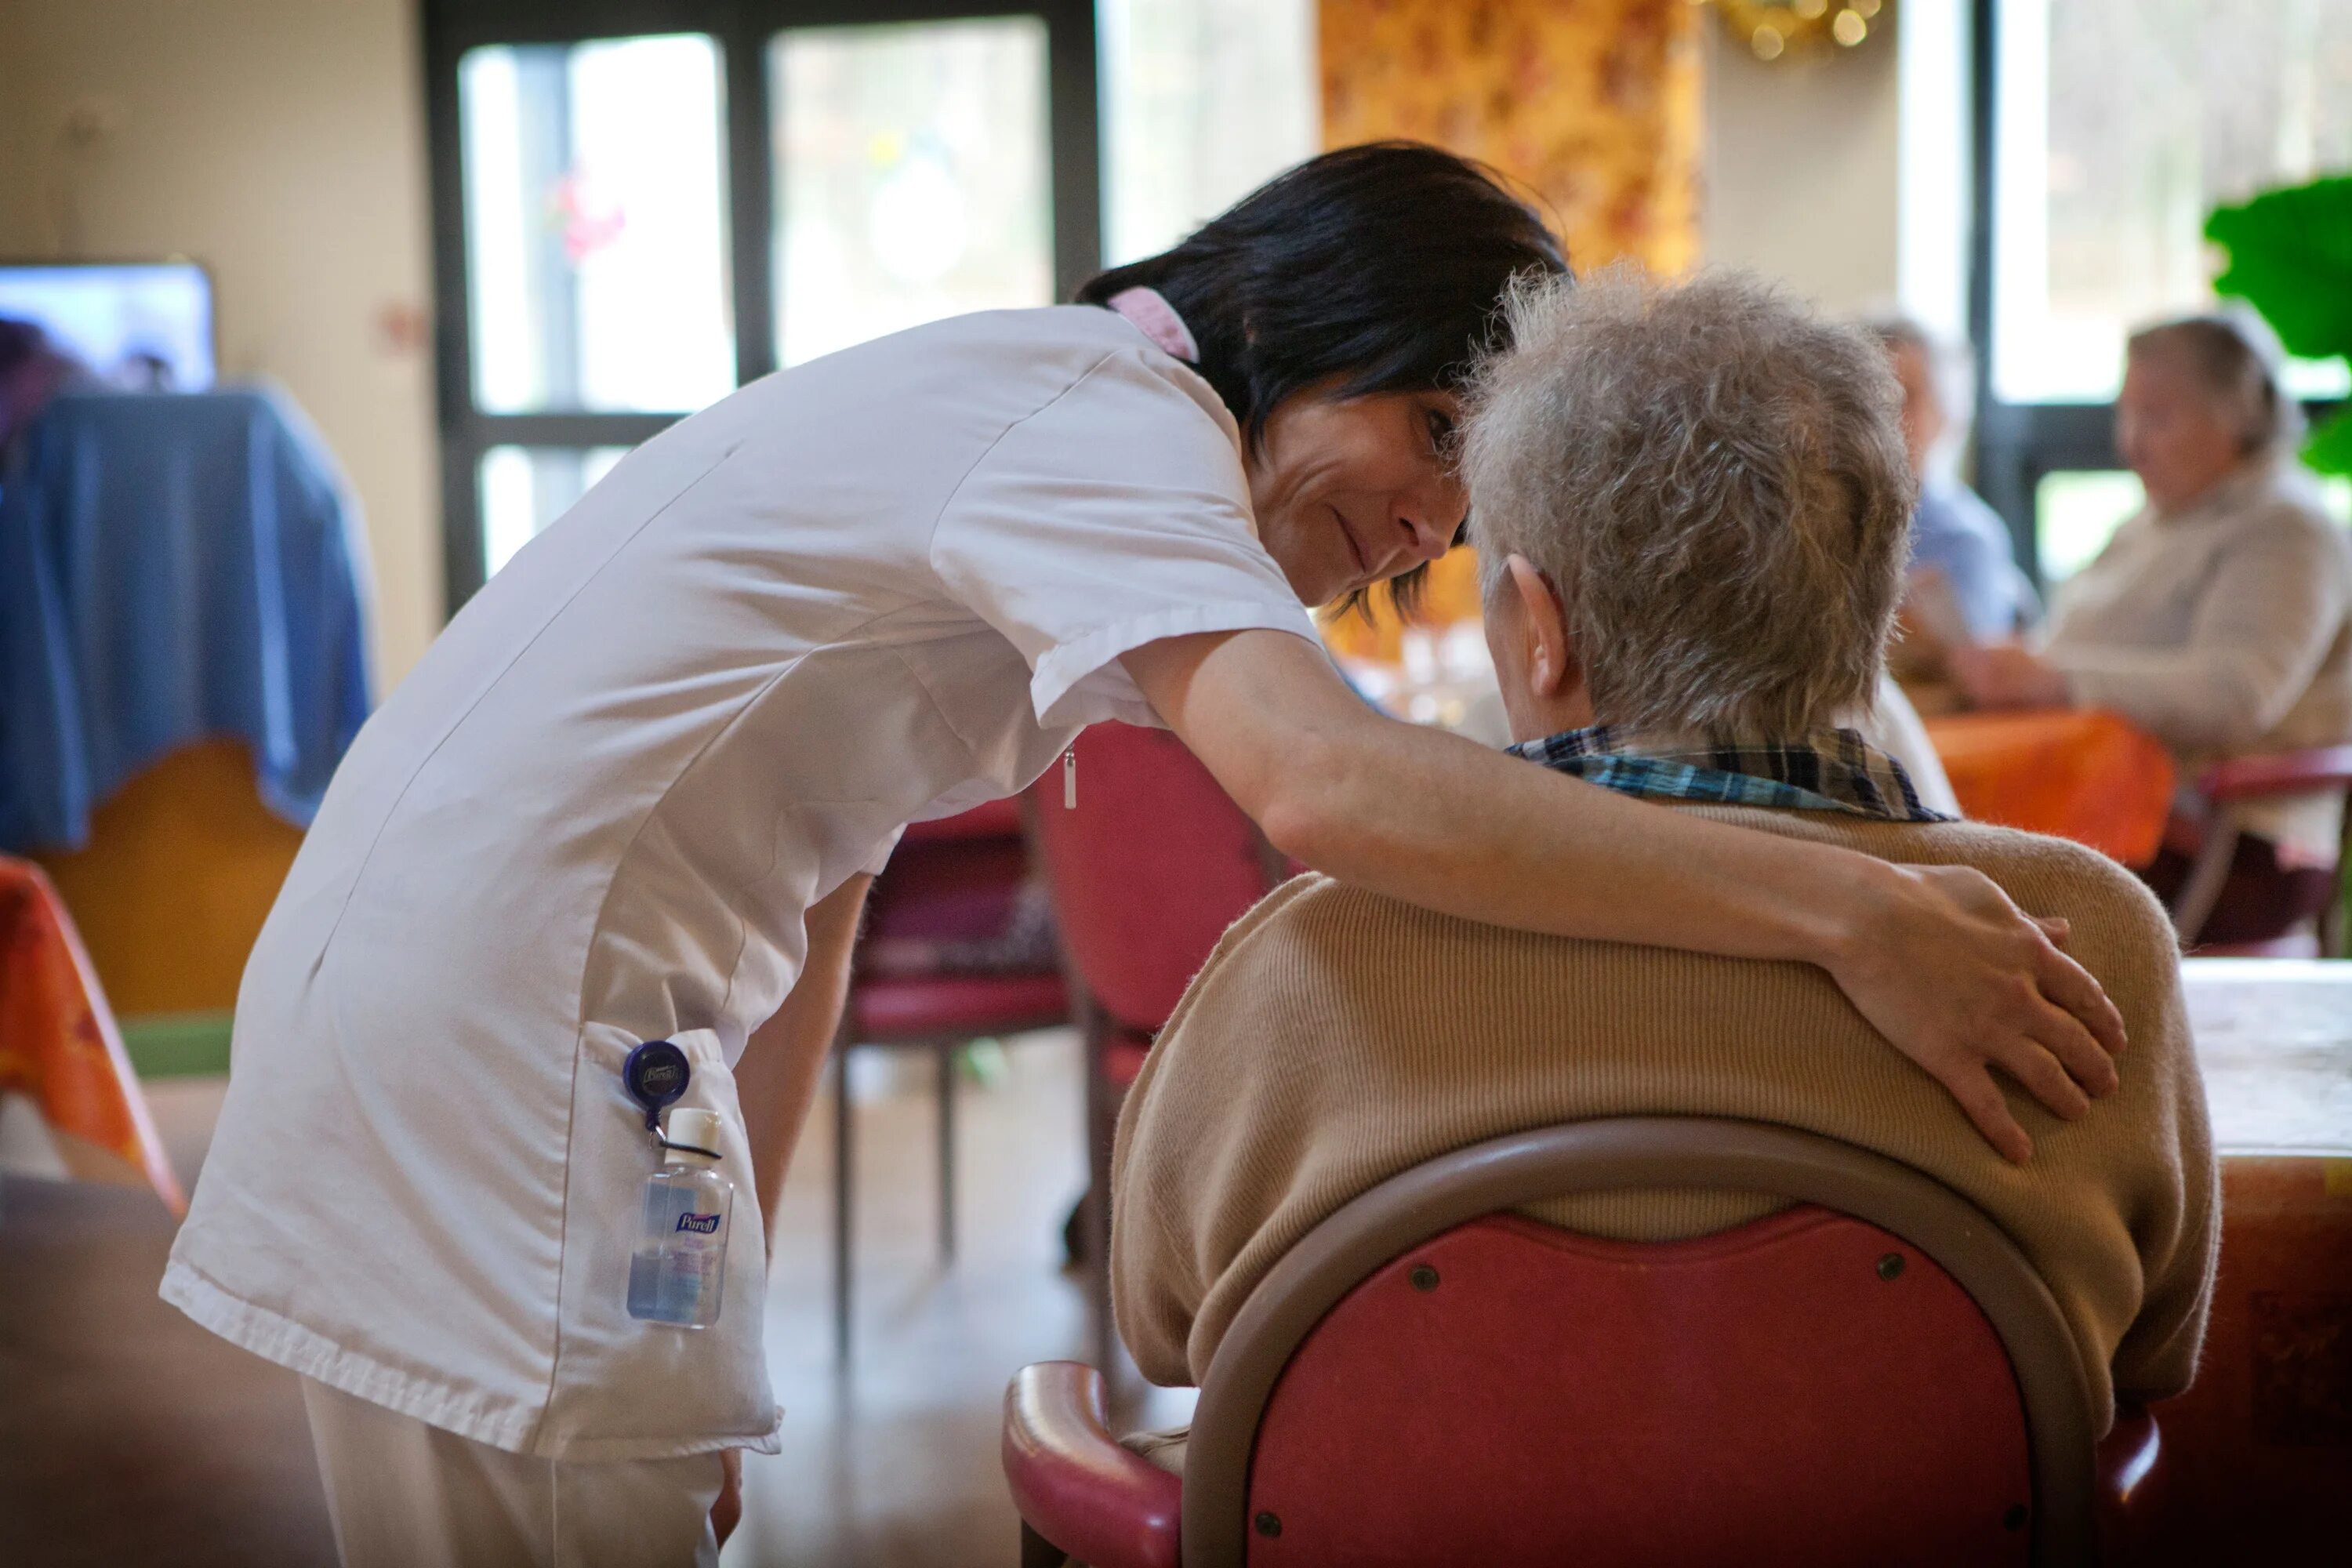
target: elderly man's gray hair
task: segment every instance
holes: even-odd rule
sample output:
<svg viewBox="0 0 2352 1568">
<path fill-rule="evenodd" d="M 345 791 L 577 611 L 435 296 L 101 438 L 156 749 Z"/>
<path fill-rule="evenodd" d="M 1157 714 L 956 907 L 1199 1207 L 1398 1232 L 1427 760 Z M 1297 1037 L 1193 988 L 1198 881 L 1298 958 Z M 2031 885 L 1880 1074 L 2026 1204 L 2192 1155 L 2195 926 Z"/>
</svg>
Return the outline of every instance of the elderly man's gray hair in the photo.
<svg viewBox="0 0 2352 1568">
<path fill-rule="evenodd" d="M 1915 489 L 1898 423 L 1899 390 L 1878 344 L 1864 331 L 1826 321 L 1749 275 L 1715 271 L 1670 286 L 1615 267 L 1583 281 L 1523 282 L 1507 301 L 1512 347 L 1483 364 L 1473 391 L 1465 458 L 1475 542 L 1489 595 L 1508 554 L 1522 554 L 1559 589 L 1599 722 L 1745 735 L 1795 736 L 1871 703 L 1905 562 Z"/>
</svg>

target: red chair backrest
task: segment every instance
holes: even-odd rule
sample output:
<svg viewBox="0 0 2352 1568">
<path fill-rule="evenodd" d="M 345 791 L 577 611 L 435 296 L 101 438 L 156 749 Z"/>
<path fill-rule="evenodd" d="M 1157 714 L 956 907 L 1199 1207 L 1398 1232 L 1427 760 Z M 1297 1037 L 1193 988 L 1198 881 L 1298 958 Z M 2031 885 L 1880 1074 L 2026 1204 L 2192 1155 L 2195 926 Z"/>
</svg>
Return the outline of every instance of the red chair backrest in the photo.
<svg viewBox="0 0 2352 1568">
<path fill-rule="evenodd" d="M 866 940 L 984 939 L 1003 932 L 1020 890 L 1029 876 L 1028 849 L 1016 802 L 994 801 L 957 816 L 910 825 L 872 889 L 866 906 L 863 934 Z"/>
<path fill-rule="evenodd" d="M 1512 1216 L 1486 1216 L 1442 1232 L 1363 1279 L 1303 1340 L 1266 1403 L 1249 1473 L 1250 1563 L 1269 1565 L 1551 1563 L 1976 1565 L 2028 1562 L 2034 1484 L 2019 1390 L 2000 1339 L 1966 1291 L 1923 1252 L 1864 1221 L 1806 1204 L 1719 1235 L 1659 1246 L 1595 1240 Z"/>
<path fill-rule="evenodd" d="M 1148 1032 L 1160 1026 L 1224 930 L 1269 889 L 1270 881 L 1257 829 L 1204 767 L 1171 732 L 1106 722 L 1087 729 L 1076 742 L 1076 807 L 1065 808 L 1064 769 L 1057 764 L 1032 787 L 1033 818 L 1066 952 L 1084 988 L 1116 1024 Z"/>
<path fill-rule="evenodd" d="M 1983 1212 L 1917 1169 L 1795 1128 L 1717 1118 L 1621 1117 L 1529 1128 L 1448 1152 L 1381 1180 L 1320 1221 L 1276 1261 L 1227 1326 L 1204 1376 L 1184 1460 L 1181 1532 L 1186 1568 L 1353 1563 L 1923 1563 L 2012 1562 L 2074 1568 L 2097 1555 L 2097 1411 L 2073 1330 L 2035 1267 Z M 1717 1237 L 1655 1246 L 1596 1242 L 1507 1216 L 1554 1195 L 1661 1189 L 1773 1194 L 1799 1207 Z"/>
</svg>

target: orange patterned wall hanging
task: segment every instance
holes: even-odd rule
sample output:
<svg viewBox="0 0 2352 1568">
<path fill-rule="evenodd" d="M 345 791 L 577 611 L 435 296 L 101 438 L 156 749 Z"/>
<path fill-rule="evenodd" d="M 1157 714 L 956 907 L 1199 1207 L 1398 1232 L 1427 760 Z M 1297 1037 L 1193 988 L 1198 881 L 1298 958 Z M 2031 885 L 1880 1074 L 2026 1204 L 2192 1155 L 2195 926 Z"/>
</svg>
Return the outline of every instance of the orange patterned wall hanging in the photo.
<svg viewBox="0 0 2352 1568">
<path fill-rule="evenodd" d="M 1430 142 L 1487 163 L 1527 187 L 1566 239 L 1570 261 L 1581 272 L 1625 257 L 1668 275 L 1693 266 L 1697 251 L 1696 189 L 1701 104 L 1698 8 L 1686 0 L 1320 0 L 1319 34 L 1325 145 L 1334 147 L 1397 136 Z M 1434 567 L 1425 619 L 1440 625 L 1477 615 L 1473 563 L 1459 550 Z M 1342 653 L 1391 660 L 1397 657 L 1398 629 L 1384 608 L 1377 630 L 1349 617 L 1328 627 L 1328 639 Z"/>
<path fill-rule="evenodd" d="M 1320 0 L 1319 32 L 1325 144 L 1335 147 L 1391 136 L 1428 141 L 1488 163 L 1531 188 L 1551 209 L 1580 271 L 1629 256 L 1663 273 L 1679 272 L 1694 263 L 1697 246 L 1696 182 L 1701 107 L 1698 9 L 1686 0 Z"/>
</svg>

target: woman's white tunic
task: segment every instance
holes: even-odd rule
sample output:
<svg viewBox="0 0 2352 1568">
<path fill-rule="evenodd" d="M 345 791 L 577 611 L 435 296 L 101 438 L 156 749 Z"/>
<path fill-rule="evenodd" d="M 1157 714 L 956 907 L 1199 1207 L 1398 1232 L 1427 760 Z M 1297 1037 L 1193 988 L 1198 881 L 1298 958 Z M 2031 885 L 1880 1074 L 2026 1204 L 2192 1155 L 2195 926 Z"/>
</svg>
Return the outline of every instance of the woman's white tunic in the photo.
<svg viewBox="0 0 2352 1568">
<path fill-rule="evenodd" d="M 670 1456 L 735 1445 L 773 1450 L 778 1419 L 761 1357 L 763 1235 L 729 1067 L 796 978 L 807 907 L 887 853 L 900 826 L 1023 788 L 1091 721 L 1157 721 L 1116 660 L 1142 643 L 1187 633 L 1267 626 L 1312 637 L 1313 625 L 1255 538 L 1234 422 L 1206 384 L 1109 310 L 1068 307 L 968 316 L 889 337 L 761 381 L 645 445 L 493 579 L 362 731 L 336 777 L 247 969 L 236 1014 L 231 1089 L 163 1292 L 205 1326 L 306 1375 L 500 1448 L 573 1460 Z M 639 1190 L 656 1154 L 617 1075 L 626 1051 L 653 1037 L 678 1041 L 694 1066 L 687 1103 L 722 1110 L 736 1194 L 721 1321 L 699 1334 L 632 1321 L 624 1306 Z"/>
</svg>

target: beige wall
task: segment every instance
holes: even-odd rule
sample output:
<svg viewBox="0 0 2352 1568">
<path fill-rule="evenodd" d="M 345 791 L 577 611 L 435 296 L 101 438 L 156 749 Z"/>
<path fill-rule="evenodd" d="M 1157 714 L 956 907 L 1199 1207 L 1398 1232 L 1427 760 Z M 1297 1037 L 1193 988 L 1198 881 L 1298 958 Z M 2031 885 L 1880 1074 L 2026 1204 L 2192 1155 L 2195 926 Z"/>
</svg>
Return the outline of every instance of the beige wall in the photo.
<svg viewBox="0 0 2352 1568">
<path fill-rule="evenodd" d="M 223 374 L 278 381 L 321 427 L 364 508 L 377 582 L 380 689 L 404 674 L 439 626 L 442 593 L 429 342 L 388 328 L 386 317 L 421 321 L 429 298 L 425 140 L 412 0 L 0 0 L 0 255 L 187 256 L 208 264 L 215 279 Z M 104 128 L 75 151 L 65 129 L 78 110 Z"/>
<path fill-rule="evenodd" d="M 1750 267 L 1774 276 L 1831 310 L 1844 311 L 1888 306 L 1898 294 L 1899 81 L 1897 37 L 1884 22 L 1860 48 L 1762 63 L 1710 13 L 1706 28 L 1706 100 L 1702 197 L 1702 255 L 1710 262 Z"/>
</svg>

